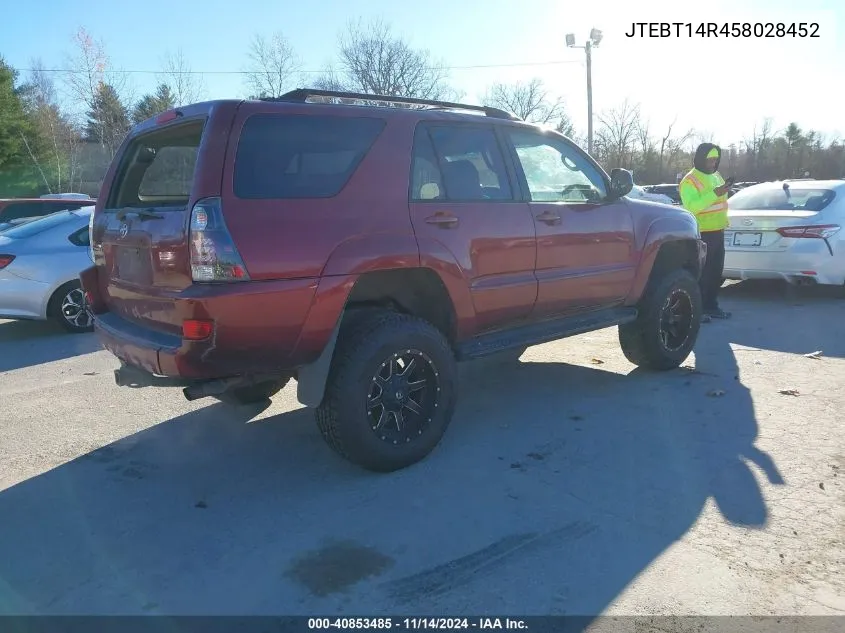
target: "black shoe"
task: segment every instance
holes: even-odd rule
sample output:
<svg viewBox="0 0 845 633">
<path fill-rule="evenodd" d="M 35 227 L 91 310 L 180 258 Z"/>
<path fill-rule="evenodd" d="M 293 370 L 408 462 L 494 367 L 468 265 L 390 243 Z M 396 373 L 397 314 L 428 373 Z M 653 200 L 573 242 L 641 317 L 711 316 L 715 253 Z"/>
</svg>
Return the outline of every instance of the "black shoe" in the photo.
<svg viewBox="0 0 845 633">
<path fill-rule="evenodd" d="M 710 323 L 712 319 L 711 318 L 710 316 L 705 313 L 705 314 L 702 315 L 701 319 L 701 323 Z"/>
<path fill-rule="evenodd" d="M 725 311 L 719 308 L 714 309 L 705 311 L 705 315 L 713 319 L 720 319 L 725 320 L 731 318 L 731 313 Z"/>
</svg>

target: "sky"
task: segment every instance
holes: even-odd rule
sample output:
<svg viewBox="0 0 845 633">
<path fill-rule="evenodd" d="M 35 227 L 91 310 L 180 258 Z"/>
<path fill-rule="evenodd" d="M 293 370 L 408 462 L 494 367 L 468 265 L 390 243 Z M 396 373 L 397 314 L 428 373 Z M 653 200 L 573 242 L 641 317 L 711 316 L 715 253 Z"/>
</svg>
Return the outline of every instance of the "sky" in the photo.
<svg viewBox="0 0 845 633">
<path fill-rule="evenodd" d="M 793 121 L 803 128 L 819 130 L 830 136 L 845 136 L 841 94 L 845 49 L 845 1 L 838 0 L 700 0 L 696 2 L 593 0 L 578 2 L 559 0 L 429 0 L 405 3 L 394 0 L 146 0 L 128 5 L 109 0 L 37 0 L 31 3 L 8 2 L 0 29 L 0 53 L 11 66 L 26 70 L 37 57 L 50 69 L 66 68 L 74 32 L 81 26 L 104 44 L 113 68 L 130 72 L 136 96 L 153 90 L 166 53 L 181 49 L 191 69 L 202 72 L 205 99 L 246 97 L 243 75 L 252 36 L 283 32 L 299 55 L 305 73 L 300 86 L 334 60 L 337 38 L 351 19 L 382 18 L 416 48 L 425 48 L 450 68 L 450 83 L 466 94 L 464 101 L 477 104 L 491 83 L 542 80 L 550 92 L 563 98 L 579 135 L 587 128 L 586 68 L 584 50 L 566 48 L 565 35 L 572 32 L 583 45 L 593 27 L 602 31 L 603 39 L 592 55 L 594 119 L 623 103 L 638 104 L 654 136 L 662 136 L 673 121 L 675 131 L 697 130 L 698 135 L 726 146 L 749 137 L 768 116 L 777 132 Z M 634 22 L 702 23 L 818 23 L 818 38 L 703 37 L 684 33 L 664 38 L 627 36 Z M 59 86 L 64 75 L 55 73 Z"/>
</svg>

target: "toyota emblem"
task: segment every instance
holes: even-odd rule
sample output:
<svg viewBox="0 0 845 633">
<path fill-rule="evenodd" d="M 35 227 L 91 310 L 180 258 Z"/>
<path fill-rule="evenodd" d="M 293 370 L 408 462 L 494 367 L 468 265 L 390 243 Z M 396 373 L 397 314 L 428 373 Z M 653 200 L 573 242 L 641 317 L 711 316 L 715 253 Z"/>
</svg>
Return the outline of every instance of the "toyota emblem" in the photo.
<svg viewBox="0 0 845 633">
<path fill-rule="evenodd" d="M 743 223 L 745 226 L 749 226 L 753 225 L 753 220 L 749 218 L 746 218 L 743 222 Z"/>
<path fill-rule="evenodd" d="M 129 228 L 128 224 L 124 222 L 120 226 L 119 231 L 119 235 L 121 239 L 126 237 L 128 233 L 129 229 Z"/>
</svg>

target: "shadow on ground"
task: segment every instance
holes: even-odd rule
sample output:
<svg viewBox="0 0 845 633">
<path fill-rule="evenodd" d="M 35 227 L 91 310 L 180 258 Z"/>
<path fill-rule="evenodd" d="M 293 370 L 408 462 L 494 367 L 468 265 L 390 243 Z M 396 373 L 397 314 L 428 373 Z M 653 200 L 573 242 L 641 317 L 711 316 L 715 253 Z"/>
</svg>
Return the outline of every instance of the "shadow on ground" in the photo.
<svg viewBox="0 0 845 633">
<path fill-rule="evenodd" d="M 390 475 L 374 475 L 351 467 L 328 450 L 316 431 L 311 411 L 301 409 L 259 419 L 260 408 L 233 408 L 215 403 L 129 436 L 0 493 L 0 613 L 190 613 L 221 614 L 432 613 L 597 614 L 695 523 L 708 499 L 714 499 L 727 521 L 754 529 L 766 525 L 768 512 L 749 462 L 773 482 L 783 483 L 772 461 L 753 446 L 758 431 L 750 395 L 739 381 L 725 328 L 703 332 L 696 367 L 657 376 L 637 371 L 627 376 L 563 363 L 489 363 L 464 368 L 461 402 L 453 423 L 440 447 L 423 463 Z M 724 390 L 723 398 L 707 397 L 712 389 Z"/>
<path fill-rule="evenodd" d="M 54 361 L 94 352 L 102 349 L 94 334 L 69 334 L 57 324 L 47 321 L 0 321 L 0 372 L 4 372 Z"/>
<path fill-rule="evenodd" d="M 724 307 L 734 313 L 729 324 L 716 323 L 716 327 L 729 327 L 732 342 L 744 346 L 804 355 L 821 350 L 827 357 L 845 357 L 845 337 L 835 335 L 845 320 L 845 289 L 836 287 L 800 287 L 790 286 L 782 282 L 747 281 L 726 285 L 721 291 L 721 299 Z"/>
</svg>

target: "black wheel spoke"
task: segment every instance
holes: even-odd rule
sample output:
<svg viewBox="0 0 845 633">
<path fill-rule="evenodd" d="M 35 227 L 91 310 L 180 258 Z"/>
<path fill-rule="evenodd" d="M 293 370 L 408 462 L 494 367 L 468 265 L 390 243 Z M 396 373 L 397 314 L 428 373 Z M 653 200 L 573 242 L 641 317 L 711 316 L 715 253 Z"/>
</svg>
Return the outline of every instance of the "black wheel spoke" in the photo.
<svg viewBox="0 0 845 633">
<path fill-rule="evenodd" d="M 420 416 L 422 413 L 422 409 L 418 403 L 411 399 L 409 399 L 405 402 L 404 406 L 415 414 Z"/>
<path fill-rule="evenodd" d="M 675 351 L 681 348 L 688 340 L 692 325 L 693 311 L 691 300 L 688 294 L 680 290 L 676 290 L 667 297 L 660 314 L 660 339 L 664 348 L 669 351 Z"/>
<path fill-rule="evenodd" d="M 421 380 L 413 381 L 408 383 L 408 393 L 415 393 L 425 388 L 427 380 L 423 379 Z"/>
</svg>

